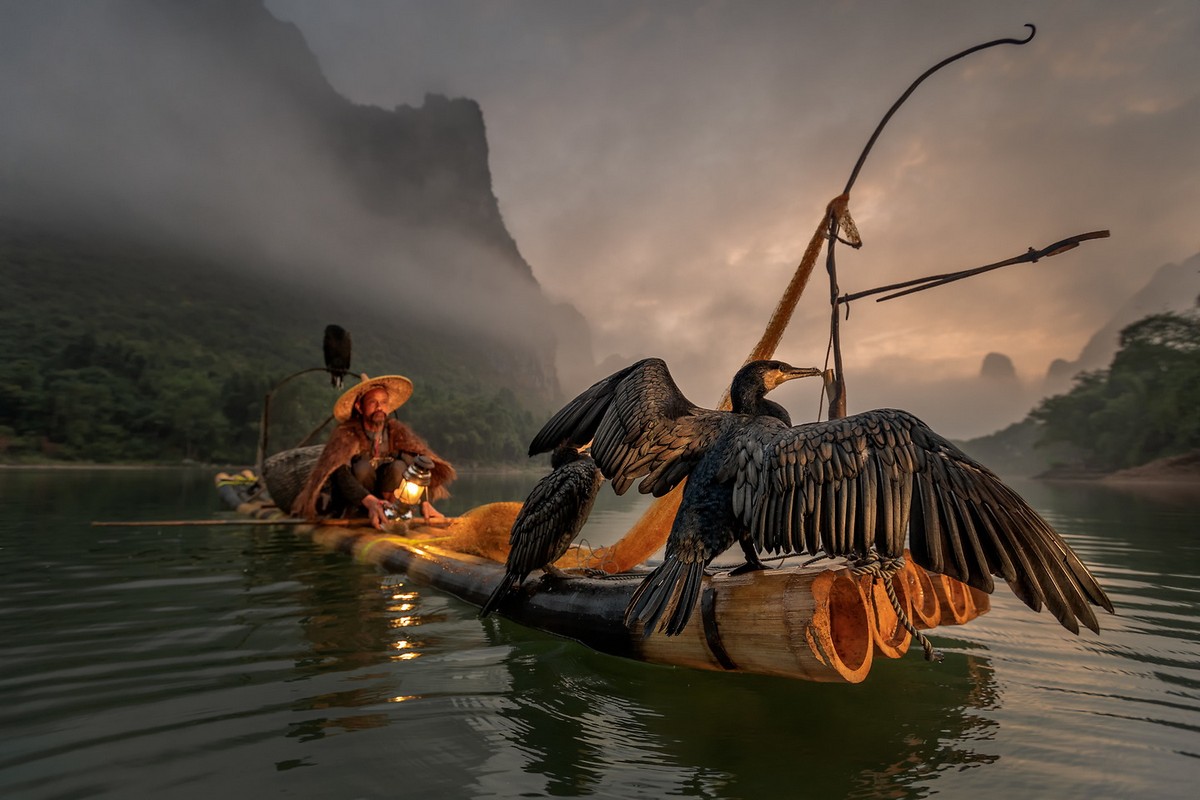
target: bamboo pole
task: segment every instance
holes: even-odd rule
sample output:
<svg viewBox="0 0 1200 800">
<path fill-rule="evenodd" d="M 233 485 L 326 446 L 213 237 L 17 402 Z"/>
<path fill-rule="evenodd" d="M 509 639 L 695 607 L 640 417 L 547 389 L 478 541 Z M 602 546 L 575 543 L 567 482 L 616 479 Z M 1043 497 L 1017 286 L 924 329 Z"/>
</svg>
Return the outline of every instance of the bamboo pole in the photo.
<svg viewBox="0 0 1200 800">
<path fill-rule="evenodd" d="M 94 521 L 89 524 L 94 527 L 193 527 L 266 525 L 313 525 L 314 521 L 301 518 L 277 517 L 266 516 L 261 518 L 169 520 Z M 335 526 L 363 526 L 363 519 L 327 519 L 321 521 L 320 525 Z M 459 518 L 446 517 L 432 519 L 418 523 L 423 526 L 432 526 L 451 525 L 459 521 Z"/>
<path fill-rule="evenodd" d="M 712 612 L 698 608 L 678 637 L 655 635 L 642 640 L 640 655 L 649 662 L 755 673 L 826 682 L 831 681 L 862 682 L 872 666 L 872 641 L 869 607 L 860 587 L 845 569 L 790 567 L 777 570 L 756 571 L 735 576 L 723 575 L 705 578 L 702 592 L 713 592 Z M 714 635 L 724 655 L 713 653 Z M 641 636 L 640 623 L 633 632 Z"/>
<path fill-rule="evenodd" d="M 149 520 L 123 521 L 92 521 L 90 526 L 97 527 L 173 527 L 196 526 L 236 526 L 259 525 L 293 525 L 312 524 L 309 520 L 293 518 L 285 518 L 273 519 L 269 518 L 257 519 L 237 518 L 239 519 Z M 348 524 L 350 520 L 334 520 L 331 524 Z"/>
</svg>

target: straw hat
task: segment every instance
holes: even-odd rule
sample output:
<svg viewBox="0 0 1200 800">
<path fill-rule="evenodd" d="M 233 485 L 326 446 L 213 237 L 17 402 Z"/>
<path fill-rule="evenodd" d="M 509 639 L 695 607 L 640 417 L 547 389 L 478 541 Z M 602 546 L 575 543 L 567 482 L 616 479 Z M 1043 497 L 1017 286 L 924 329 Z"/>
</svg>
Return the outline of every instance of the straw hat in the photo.
<svg viewBox="0 0 1200 800">
<path fill-rule="evenodd" d="M 385 389 L 389 395 L 385 407 L 386 413 L 390 414 L 406 402 L 413 392 L 413 385 L 408 378 L 398 375 L 391 375 L 369 378 L 363 373 L 360 383 L 349 389 L 335 403 L 333 414 L 338 423 L 350 420 L 356 401 L 367 392 L 379 388 Z"/>
</svg>

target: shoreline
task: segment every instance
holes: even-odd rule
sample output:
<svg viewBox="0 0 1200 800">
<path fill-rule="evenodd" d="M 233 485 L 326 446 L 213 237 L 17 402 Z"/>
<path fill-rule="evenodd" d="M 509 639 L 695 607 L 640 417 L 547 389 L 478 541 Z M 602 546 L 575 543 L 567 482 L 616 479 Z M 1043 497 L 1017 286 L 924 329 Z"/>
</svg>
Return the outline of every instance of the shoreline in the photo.
<svg viewBox="0 0 1200 800">
<path fill-rule="evenodd" d="M 1061 482 L 1094 483 L 1117 486 L 1200 486 L 1200 450 L 1158 459 L 1140 465 L 1110 472 L 1098 472 L 1079 469 L 1064 468 L 1046 471 L 1034 477 L 1039 480 Z"/>
</svg>

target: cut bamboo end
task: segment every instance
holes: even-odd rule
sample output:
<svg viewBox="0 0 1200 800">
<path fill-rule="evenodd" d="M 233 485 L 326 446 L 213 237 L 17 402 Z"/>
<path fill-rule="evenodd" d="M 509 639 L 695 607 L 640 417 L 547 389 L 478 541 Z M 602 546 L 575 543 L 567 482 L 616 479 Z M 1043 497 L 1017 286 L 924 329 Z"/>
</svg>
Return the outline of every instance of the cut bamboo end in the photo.
<svg viewBox="0 0 1200 800">
<path fill-rule="evenodd" d="M 648 661 L 714 670 L 752 672 L 814 681 L 859 683 L 867 677 L 872 663 L 872 639 L 867 602 L 858 584 L 843 571 L 758 571 L 736 576 L 722 575 L 704 579 L 702 593 L 713 593 L 700 602 L 684 630 L 673 638 L 657 633 L 641 641 L 641 657 Z M 642 635 L 640 624 L 633 631 L 635 638 Z"/>
<path fill-rule="evenodd" d="M 812 583 L 811 592 L 815 604 L 826 609 L 824 617 L 828 622 L 827 627 L 819 624 L 823 615 L 818 616 L 811 629 L 817 648 L 829 665 L 848 682 L 857 683 L 865 679 L 871 668 L 873 652 L 870 630 L 870 618 L 866 599 L 858 585 L 846 570 L 830 571 L 826 570 Z"/>
<path fill-rule="evenodd" d="M 873 643 L 879 654 L 888 658 L 899 658 L 907 652 L 913 636 L 902 623 L 888 596 L 885 584 L 874 576 L 866 575 L 859 578 L 859 585 L 868 601 L 869 621 Z M 902 572 L 887 579 L 893 581 L 893 589 L 903 613 L 911 619 L 911 604 Z"/>
<path fill-rule="evenodd" d="M 964 624 L 977 615 L 968 587 L 959 581 L 942 574 L 931 574 L 935 593 L 938 599 L 941 615 L 940 625 L 953 625 Z"/>
<path fill-rule="evenodd" d="M 906 552 L 905 568 L 900 575 L 905 585 L 910 603 L 910 619 L 917 629 L 929 629 L 937 627 L 941 621 L 941 607 L 934 586 L 934 577 L 912 561 Z"/>
<path fill-rule="evenodd" d="M 983 591 L 974 587 L 967 586 L 973 604 L 974 610 L 973 618 L 986 613 L 990 610 L 990 595 Z"/>
</svg>

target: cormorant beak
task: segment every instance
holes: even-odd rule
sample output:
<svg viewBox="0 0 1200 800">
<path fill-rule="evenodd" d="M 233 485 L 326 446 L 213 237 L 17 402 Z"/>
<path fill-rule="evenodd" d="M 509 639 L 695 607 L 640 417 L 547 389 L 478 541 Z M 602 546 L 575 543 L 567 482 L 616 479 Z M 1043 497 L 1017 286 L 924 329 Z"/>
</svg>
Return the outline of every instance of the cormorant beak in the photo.
<svg viewBox="0 0 1200 800">
<path fill-rule="evenodd" d="M 786 364 L 781 364 L 780 368 L 771 371 L 764 375 L 764 385 L 767 391 L 771 390 L 785 382 L 799 378 L 819 376 L 823 374 L 822 370 L 818 368 L 793 367 Z"/>
</svg>

